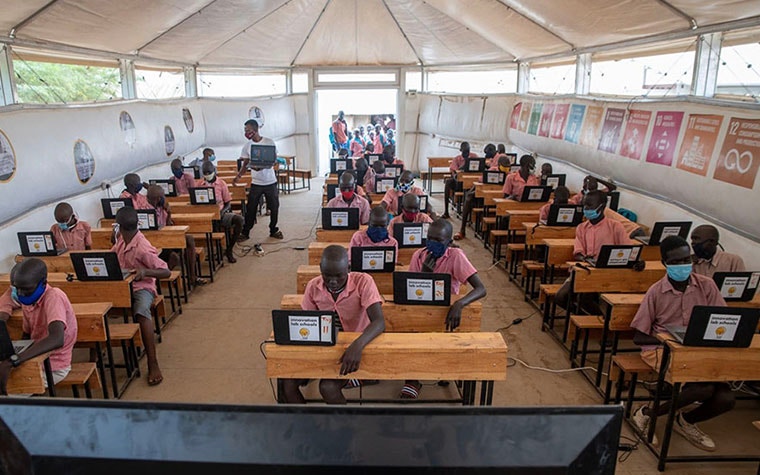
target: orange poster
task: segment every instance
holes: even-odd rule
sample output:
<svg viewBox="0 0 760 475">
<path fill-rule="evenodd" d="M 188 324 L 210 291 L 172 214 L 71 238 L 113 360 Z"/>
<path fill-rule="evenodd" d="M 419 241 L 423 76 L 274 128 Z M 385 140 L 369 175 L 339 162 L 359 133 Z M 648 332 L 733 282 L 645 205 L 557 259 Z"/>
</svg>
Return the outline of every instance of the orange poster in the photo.
<svg viewBox="0 0 760 475">
<path fill-rule="evenodd" d="M 518 130 L 526 133 L 531 113 L 532 103 L 528 102 L 524 102 L 521 109 L 519 119 Z"/>
<path fill-rule="evenodd" d="M 599 135 L 603 117 L 604 110 L 603 107 L 595 106 L 589 106 L 586 110 L 586 116 L 581 131 L 580 140 L 580 144 L 589 147 L 596 148 L 599 141 Z"/>
<path fill-rule="evenodd" d="M 680 169 L 703 176 L 706 176 L 717 141 L 719 132 L 722 124 L 723 116 L 718 115 L 690 114 L 686 124 L 686 131 L 679 151 L 676 166 Z"/>
<path fill-rule="evenodd" d="M 715 179 L 751 189 L 753 188 L 760 161 L 760 120 L 743 119 L 731 117 L 713 177 Z"/>
</svg>

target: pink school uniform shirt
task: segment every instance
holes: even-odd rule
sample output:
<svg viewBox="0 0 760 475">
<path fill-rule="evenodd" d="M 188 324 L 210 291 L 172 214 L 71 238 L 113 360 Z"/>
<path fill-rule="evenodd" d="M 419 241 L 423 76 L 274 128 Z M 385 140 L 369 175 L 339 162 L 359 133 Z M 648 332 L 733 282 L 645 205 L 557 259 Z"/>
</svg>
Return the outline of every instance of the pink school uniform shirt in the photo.
<svg viewBox="0 0 760 475">
<path fill-rule="evenodd" d="M 386 247 L 391 246 L 395 248 L 396 254 L 398 257 L 398 241 L 392 236 L 390 232 L 388 238 L 382 241 L 376 243 L 371 240 L 367 234 L 366 230 L 359 230 L 354 233 L 350 241 L 349 248 L 358 247 Z M 350 251 L 349 256 L 350 258 Z"/>
<path fill-rule="evenodd" d="M 302 301 L 302 310 L 337 311 L 344 331 L 351 332 L 362 332 L 370 323 L 366 309 L 376 303 L 382 303 L 382 298 L 372 277 L 368 274 L 357 272 L 349 272 L 345 288 L 335 300 L 325 286 L 322 276 L 315 277 L 307 284 Z"/>
<path fill-rule="evenodd" d="M 577 226 L 575 234 L 574 254 L 581 254 L 587 257 L 596 257 L 603 245 L 626 245 L 631 244 L 628 234 L 622 224 L 611 219 L 604 218 L 594 226 L 590 221 L 586 221 Z"/>
<path fill-rule="evenodd" d="M 508 196 L 515 196 L 518 201 L 521 199 L 523 191 L 526 186 L 540 186 L 540 178 L 534 175 L 529 175 L 527 180 L 523 179 L 519 172 L 515 172 L 507 175 L 503 188 L 503 193 Z"/>
<path fill-rule="evenodd" d="M 132 199 L 134 209 L 153 209 L 153 208 L 148 201 L 146 196 L 141 194 L 132 194 L 125 190 L 121 193 L 120 198 L 128 198 Z"/>
<path fill-rule="evenodd" d="M 189 189 L 195 186 L 195 181 L 194 176 L 188 173 L 183 173 L 182 177 L 178 178 L 173 176 L 169 178 L 175 180 L 175 187 L 177 195 L 185 195 L 189 194 Z"/>
<path fill-rule="evenodd" d="M 395 189 L 389 189 L 385 194 L 382 200 L 383 203 L 386 203 L 388 212 L 396 215 L 398 212 L 398 207 L 399 199 L 405 194 L 400 191 Z M 407 192 L 418 196 L 422 196 L 426 193 L 419 187 L 414 186 Z"/>
<path fill-rule="evenodd" d="M 745 265 L 742 258 L 737 255 L 728 253 L 718 250 L 711 260 L 699 259 L 693 266 L 693 272 L 711 278 L 717 272 L 745 272 Z"/>
<path fill-rule="evenodd" d="M 420 211 L 415 217 L 413 223 L 431 223 L 433 222 L 432 218 L 428 215 Z M 403 215 L 398 215 L 392 219 L 389 223 L 388 228 L 388 233 L 393 234 L 394 225 L 397 223 L 405 223 L 404 218 L 403 220 Z"/>
<path fill-rule="evenodd" d="M 36 342 L 48 336 L 48 326 L 55 321 L 61 321 L 64 325 L 64 342 L 62 347 L 52 351 L 49 358 L 52 371 L 62 370 L 71 366 L 72 351 L 76 342 L 78 329 L 76 317 L 69 299 L 62 290 L 47 285 L 44 293 L 34 305 L 23 305 L 12 300 L 10 288 L 0 297 L 0 312 L 11 314 L 14 309 L 22 308 L 23 317 L 22 329 Z"/>
<path fill-rule="evenodd" d="M 448 247 L 443 256 L 437 260 L 434 273 L 441 273 L 451 275 L 451 294 L 458 294 L 461 286 L 464 283 L 473 275 L 477 273 L 477 269 L 474 267 L 461 249 Z M 414 253 L 411 259 L 409 268 L 409 272 L 422 272 L 422 265 L 427 256 L 427 252 L 426 248 L 421 248 Z"/>
<path fill-rule="evenodd" d="M 51 226 L 50 231 L 54 237 L 57 249 L 65 249 L 77 251 L 85 250 L 87 246 L 92 247 L 91 229 L 90 225 L 84 221 L 78 221 L 74 227 L 64 231 L 60 227 L 57 223 Z"/>
<path fill-rule="evenodd" d="M 353 138 L 350 143 L 350 152 L 352 157 L 358 157 L 362 156 L 363 152 L 364 146 L 361 139 Z"/>
<path fill-rule="evenodd" d="M 326 205 L 327 208 L 359 208 L 359 218 L 360 224 L 366 224 L 369 222 L 370 210 L 370 206 L 368 201 L 355 192 L 354 196 L 350 202 L 346 202 L 341 195 L 335 197 L 328 201 Z"/>
<path fill-rule="evenodd" d="M 227 183 L 217 176 L 213 183 L 209 183 L 202 179 L 197 181 L 195 187 L 213 187 L 216 200 L 219 207 L 220 211 L 224 208 L 225 204 L 230 202 L 232 198 Z"/>
<path fill-rule="evenodd" d="M 140 268 L 156 270 L 159 269 L 168 269 L 167 264 L 159 258 L 157 251 L 139 230 L 128 245 L 120 236 L 115 245 L 110 249 L 117 254 L 119 263 L 122 269 L 129 270 Z M 155 278 L 151 277 L 146 277 L 139 281 L 133 281 L 132 285 L 133 291 L 146 290 L 157 296 L 156 289 Z"/>
<path fill-rule="evenodd" d="M 462 156 L 462 153 L 453 158 L 449 168 L 450 168 L 450 171 L 455 173 L 459 171 L 459 169 L 463 167 L 465 163 L 465 157 Z M 477 158 L 477 155 L 471 152 L 470 153 L 467 158 Z"/>
<path fill-rule="evenodd" d="M 661 332 L 665 332 L 667 326 L 688 326 L 693 307 L 698 305 L 717 306 L 727 306 L 715 282 L 710 278 L 692 273 L 689 279 L 689 284 L 683 293 L 676 290 L 666 276 L 659 280 L 649 288 L 630 326 L 652 337 Z M 642 351 L 657 349 L 656 345 L 642 346 Z"/>
</svg>

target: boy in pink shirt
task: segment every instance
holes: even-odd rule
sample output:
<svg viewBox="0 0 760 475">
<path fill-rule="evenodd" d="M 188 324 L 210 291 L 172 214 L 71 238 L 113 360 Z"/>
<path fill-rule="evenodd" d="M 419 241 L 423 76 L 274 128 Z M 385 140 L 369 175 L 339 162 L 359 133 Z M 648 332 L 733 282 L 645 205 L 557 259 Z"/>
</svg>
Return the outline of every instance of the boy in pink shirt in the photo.
<svg viewBox="0 0 760 475">
<path fill-rule="evenodd" d="M 420 200 L 419 196 L 411 193 L 408 193 L 402 197 L 402 213 L 391 220 L 388 226 L 388 232 L 393 235 L 394 225 L 398 223 L 432 223 L 433 219 L 426 214 L 420 211 Z"/>
<path fill-rule="evenodd" d="M 216 199 L 220 209 L 221 225 L 228 235 L 227 244 L 225 255 L 231 264 L 237 262 L 233 252 L 234 245 L 238 240 L 242 232 L 244 221 L 243 217 L 231 211 L 231 194 L 225 181 L 217 176 L 215 166 L 209 161 L 202 163 L 201 170 L 203 180 L 197 181 L 197 186 L 208 187 L 213 187 Z"/>
<path fill-rule="evenodd" d="M 365 230 L 360 230 L 355 232 L 350 240 L 349 249 L 355 247 L 360 247 L 391 246 L 395 248 L 396 256 L 398 256 L 398 242 L 391 234 L 386 226 L 387 222 L 388 214 L 380 205 L 372 209 L 370 215 L 368 228 Z"/>
<path fill-rule="evenodd" d="M 470 152 L 470 146 L 469 142 L 463 141 L 460 146 L 460 154 L 453 158 L 450 167 L 450 178 L 447 179 L 445 183 L 444 194 L 444 213 L 441 217 L 448 220 L 450 217 L 448 212 L 449 208 L 449 202 L 457 191 L 461 191 L 461 186 L 460 182 L 457 182 L 456 177 L 460 170 L 462 170 L 465 164 L 465 158 L 477 158 L 476 154 Z"/>
<path fill-rule="evenodd" d="M 134 209 L 152 209 L 147 200 L 147 196 L 140 194 L 140 192 L 144 186 L 138 174 L 131 173 L 124 176 L 124 182 L 125 188 L 120 195 L 120 198 L 129 198 L 132 200 Z"/>
<path fill-rule="evenodd" d="M 658 372 L 662 358 L 662 343 L 656 337 L 657 333 L 667 332 L 667 326 L 688 326 L 693 308 L 698 305 L 709 306 L 727 306 L 717 286 L 712 279 L 692 272 L 691 250 L 686 240 L 678 236 L 669 236 L 661 242 L 660 249 L 663 263 L 668 273 L 648 290 L 631 324 L 635 331 L 634 342 L 642 347 L 641 359 Z M 732 409 L 735 404 L 735 397 L 727 383 L 689 383 L 682 386 L 676 405 L 679 411 L 672 428 L 696 447 L 710 452 L 717 449 L 712 439 L 698 428 L 696 424 L 716 417 Z M 632 422 L 645 436 L 651 418 L 654 414 L 653 409 L 642 404 L 631 417 Z M 667 414 L 670 409 L 670 401 L 660 405 L 656 416 Z M 700 403 L 698 407 L 688 411 L 681 410 L 695 403 Z"/>
<path fill-rule="evenodd" d="M 339 179 L 339 185 L 340 195 L 329 200 L 326 205 L 327 208 L 359 208 L 359 218 L 360 224 L 365 225 L 369 222 L 370 212 L 370 204 L 367 199 L 358 195 L 357 190 L 356 180 L 352 172 L 343 172 Z"/>
<path fill-rule="evenodd" d="M 77 320 L 70 302 L 64 292 L 47 284 L 47 266 L 41 259 L 29 258 L 14 266 L 10 273 L 11 287 L 0 298 L 0 325 L 5 325 L 14 309 L 21 308 L 23 313 L 23 339 L 33 339 L 34 344 L 21 353 L 13 356 L 8 360 L 0 361 L 0 394 L 7 395 L 6 384 L 11 371 L 22 363 L 44 353 L 51 352 L 49 359 L 55 384 L 64 379 L 71 369 L 72 351 L 77 338 Z"/>
<path fill-rule="evenodd" d="M 399 204 L 399 198 L 409 193 L 420 196 L 424 196 L 424 192 L 421 188 L 414 186 L 414 178 L 412 172 L 406 169 L 399 178 L 397 187 L 386 192 L 381 202 L 381 206 L 394 216 L 398 214 Z M 429 203 L 426 211 L 430 211 Z"/>
<path fill-rule="evenodd" d="M 177 195 L 185 195 L 189 194 L 189 188 L 195 187 L 195 180 L 194 175 L 184 172 L 182 161 L 179 159 L 173 159 L 170 165 L 172 173 L 171 180 L 174 180 L 175 188 Z"/>
<path fill-rule="evenodd" d="M 337 245 L 330 245 L 323 252 L 320 265 L 321 275 L 313 279 L 307 284 L 302 301 L 302 309 L 309 310 L 334 311 L 338 313 L 343 331 L 362 333 L 348 346 L 341 359 L 340 375 L 346 375 L 359 370 L 362 351 L 367 344 L 383 332 L 385 328 L 382 306 L 382 298 L 371 276 L 361 272 L 349 272 L 348 256 L 345 248 Z M 320 380 L 319 391 L 327 404 L 345 404 L 346 400 L 342 393 L 342 388 L 346 385 L 347 379 Z M 285 399 L 289 403 L 305 403 L 305 399 L 300 391 L 299 386 L 306 384 L 303 380 L 290 379 L 282 381 Z"/>
<path fill-rule="evenodd" d="M 364 148 L 364 143 L 361 139 L 359 129 L 355 129 L 353 132 L 353 137 L 350 143 L 350 153 L 352 157 L 359 157 L 362 155 Z"/>
<path fill-rule="evenodd" d="M 452 331 L 460 325 L 462 309 L 469 304 L 485 297 L 487 293 L 486 289 L 478 275 L 476 268 L 472 265 L 461 249 L 451 247 L 453 230 L 452 224 L 444 219 L 438 219 L 430 225 L 426 241 L 426 247 L 418 250 L 413 254 L 409 268 L 409 272 L 424 272 L 450 274 L 451 278 L 451 296 L 458 294 L 462 284 L 466 282 L 472 286 L 472 290 L 452 303 L 446 318 L 446 329 Z M 401 392 L 400 398 L 417 399 L 421 388 L 420 382 L 407 380 Z"/>
<path fill-rule="evenodd" d="M 66 249 L 73 251 L 90 250 L 92 245 L 91 230 L 90 225 L 84 221 L 80 221 L 73 211 L 72 207 L 68 203 L 62 202 L 57 205 L 54 211 L 54 215 L 56 223 L 51 226 L 50 230 L 53 234 L 57 249 Z"/>
<path fill-rule="evenodd" d="M 505 198 L 510 198 L 514 200 L 520 201 L 522 197 L 523 191 L 526 186 L 540 186 L 540 178 L 532 174 L 535 169 L 535 159 L 530 155 L 525 154 L 520 159 L 520 170 L 510 174 L 506 177 L 503 189 Z"/>
<path fill-rule="evenodd" d="M 571 198 L 568 203 L 578 205 L 583 203 L 584 196 L 590 191 L 595 191 L 599 189 L 600 182 L 605 187 L 602 191 L 608 193 L 616 190 L 616 186 L 615 185 L 607 181 L 588 175 L 584 179 L 582 190 Z"/>
<path fill-rule="evenodd" d="M 470 220 L 473 208 L 474 208 L 475 190 L 474 184 L 470 189 L 464 191 L 462 202 L 462 211 L 460 231 L 454 235 L 454 240 L 460 240 L 466 238 L 466 228 Z M 497 150 L 495 145 L 490 143 L 485 146 L 483 151 L 486 159 L 486 163 L 489 163 L 493 161 Z"/>
<path fill-rule="evenodd" d="M 153 300 L 156 295 L 156 279 L 168 278 L 171 274 L 165 262 L 159 258 L 157 251 L 137 228 L 138 222 L 137 213 L 134 208 L 124 207 L 117 212 L 116 221 L 119 226 L 117 243 L 112 247 L 111 251 L 117 254 L 120 266 L 125 270 L 134 270 L 135 274 L 132 286 L 132 309 L 133 317 L 140 326 L 142 339 L 145 346 L 148 368 L 148 384 L 152 386 L 162 383 L 163 379 L 157 358 L 151 308 Z"/>
<path fill-rule="evenodd" d="M 539 213 L 539 223 L 546 224 L 549 214 L 550 209 L 553 204 L 562 205 L 567 205 L 569 198 L 569 189 L 564 186 L 558 186 L 554 192 L 554 199 L 548 202 L 540 208 Z"/>
<path fill-rule="evenodd" d="M 369 198 L 372 194 L 376 194 L 375 186 L 377 179 L 385 178 L 386 168 L 385 170 L 385 165 L 382 160 L 376 160 L 369 168 L 364 178 L 364 187 Z"/>
<path fill-rule="evenodd" d="M 718 249 L 719 243 L 719 232 L 713 225 L 702 225 L 695 228 L 691 234 L 691 245 L 693 250 L 694 272 L 712 278 L 716 272 L 745 272 L 745 267 L 743 260 L 739 255 L 727 253 Z"/>
</svg>

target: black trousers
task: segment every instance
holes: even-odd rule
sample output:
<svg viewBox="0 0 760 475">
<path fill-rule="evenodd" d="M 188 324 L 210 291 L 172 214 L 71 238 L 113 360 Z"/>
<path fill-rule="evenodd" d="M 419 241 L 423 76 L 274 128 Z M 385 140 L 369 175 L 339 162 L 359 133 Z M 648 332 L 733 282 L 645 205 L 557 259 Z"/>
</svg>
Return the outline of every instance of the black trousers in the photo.
<svg viewBox="0 0 760 475">
<path fill-rule="evenodd" d="M 262 186 L 252 184 L 249 192 L 243 234 L 248 235 L 253 227 L 256 217 L 259 204 L 262 196 L 266 198 L 267 208 L 270 212 L 270 222 L 269 226 L 271 235 L 278 230 L 279 198 L 279 193 L 278 182 L 270 185 Z"/>
</svg>

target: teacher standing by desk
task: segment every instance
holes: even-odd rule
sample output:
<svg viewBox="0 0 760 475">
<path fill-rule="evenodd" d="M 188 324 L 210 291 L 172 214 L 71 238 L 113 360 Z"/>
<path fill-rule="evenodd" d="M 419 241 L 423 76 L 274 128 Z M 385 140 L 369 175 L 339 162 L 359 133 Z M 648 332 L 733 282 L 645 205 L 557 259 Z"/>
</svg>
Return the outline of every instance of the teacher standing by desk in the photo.
<svg viewBox="0 0 760 475">
<path fill-rule="evenodd" d="M 276 171 L 271 167 L 266 168 L 251 168 L 251 186 L 248 199 L 244 226 L 239 241 L 248 240 L 255 221 L 260 200 L 263 194 L 266 200 L 267 206 L 271 213 L 269 227 L 270 231 L 269 236 L 278 239 L 283 239 L 283 235 L 277 226 L 279 210 L 279 192 Z M 242 165 L 232 184 L 236 184 L 250 163 L 250 153 L 252 145 L 266 145 L 275 146 L 274 140 L 259 135 L 259 124 L 255 119 L 250 119 L 244 123 L 245 136 L 249 141 L 242 147 L 240 158 L 243 159 Z"/>
</svg>

